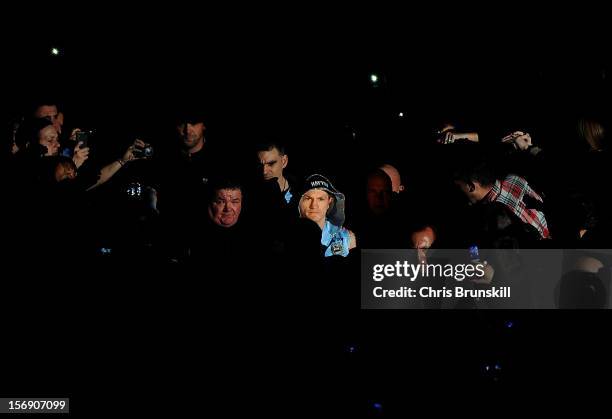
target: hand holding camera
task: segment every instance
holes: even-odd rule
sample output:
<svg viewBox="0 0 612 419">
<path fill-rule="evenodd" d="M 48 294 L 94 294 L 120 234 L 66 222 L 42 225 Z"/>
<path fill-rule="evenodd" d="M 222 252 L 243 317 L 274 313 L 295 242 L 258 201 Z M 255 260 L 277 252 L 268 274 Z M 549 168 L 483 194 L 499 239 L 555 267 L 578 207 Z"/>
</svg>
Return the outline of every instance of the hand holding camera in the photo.
<svg viewBox="0 0 612 419">
<path fill-rule="evenodd" d="M 77 168 L 77 169 L 81 167 L 89 157 L 89 153 L 90 149 L 87 145 L 86 141 L 79 141 L 75 147 L 73 151 L 72 158 Z"/>
<path fill-rule="evenodd" d="M 477 143 L 479 142 L 479 137 L 477 132 L 457 132 L 454 126 L 448 125 L 443 128 L 435 133 L 437 138 L 436 142 L 440 144 L 452 144 L 459 140 L 464 140 Z"/>
<path fill-rule="evenodd" d="M 122 158 L 123 163 L 134 160 L 151 158 L 153 155 L 153 147 L 149 144 L 139 139 L 137 139 L 126 151 Z"/>
<path fill-rule="evenodd" d="M 527 149 L 532 146 L 532 142 L 531 138 L 529 134 L 521 131 L 516 131 L 511 134 L 506 136 L 501 139 L 502 143 L 510 143 L 518 150 L 523 151 Z"/>
<path fill-rule="evenodd" d="M 444 131 L 446 132 L 441 132 L 439 133 L 440 137 L 438 138 L 437 142 L 443 144 L 450 144 L 454 143 L 457 138 L 455 137 L 455 133 L 452 131 Z"/>
</svg>

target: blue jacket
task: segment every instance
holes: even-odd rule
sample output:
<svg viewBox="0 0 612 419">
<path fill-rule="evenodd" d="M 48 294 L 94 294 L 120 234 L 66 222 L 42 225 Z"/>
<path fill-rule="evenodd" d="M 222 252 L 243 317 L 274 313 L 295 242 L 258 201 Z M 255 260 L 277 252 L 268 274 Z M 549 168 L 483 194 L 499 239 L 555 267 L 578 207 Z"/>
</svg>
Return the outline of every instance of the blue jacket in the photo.
<svg viewBox="0 0 612 419">
<path fill-rule="evenodd" d="M 333 224 L 327 220 L 326 221 L 322 231 L 321 243 L 325 248 L 325 257 L 339 255 L 344 257 L 348 256 L 349 252 L 350 237 L 349 232 L 346 228 L 340 227 Z"/>
</svg>

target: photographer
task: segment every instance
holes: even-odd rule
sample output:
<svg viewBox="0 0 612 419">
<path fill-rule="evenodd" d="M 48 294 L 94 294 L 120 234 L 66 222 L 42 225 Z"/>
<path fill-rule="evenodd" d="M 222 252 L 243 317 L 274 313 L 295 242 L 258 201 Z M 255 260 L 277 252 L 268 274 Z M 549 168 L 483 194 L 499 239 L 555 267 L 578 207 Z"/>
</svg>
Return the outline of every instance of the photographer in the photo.
<svg viewBox="0 0 612 419">
<path fill-rule="evenodd" d="M 606 218 L 609 213 L 604 195 L 600 192 L 606 189 L 603 179 L 609 178 L 601 175 L 609 170 L 610 165 L 605 153 L 600 151 L 604 132 L 602 127 L 598 122 L 588 119 L 580 119 L 576 125 L 578 138 L 582 144 L 578 144 L 574 147 L 541 147 L 533 141 L 534 136 L 523 130 L 514 131 L 503 137 L 498 145 L 498 160 L 507 172 L 519 174 L 544 193 L 547 200 L 547 216 L 553 236 L 562 247 L 588 246 L 585 242 L 601 232 L 605 233 L 610 223 Z M 591 246 L 599 246 L 593 240 Z"/>
<path fill-rule="evenodd" d="M 90 141 L 96 140 L 96 132 L 92 130 L 84 130 L 80 128 L 74 128 L 70 130 L 70 135 L 61 136 L 64 131 L 64 114 L 55 100 L 49 99 L 43 99 L 34 104 L 32 108 L 32 115 L 38 120 L 47 121 L 55 130 L 55 142 L 51 137 L 43 144 L 49 149 L 46 155 L 62 155 L 71 158 L 80 172 L 80 178 L 86 178 L 83 183 L 91 183 L 87 190 L 91 190 L 107 182 L 123 167 L 129 162 L 142 158 L 150 157 L 151 149 L 149 145 L 140 140 L 135 140 L 120 157 L 109 164 L 102 166 L 90 160 Z M 28 144 L 17 143 L 18 148 L 28 147 Z M 94 157 L 100 159 L 98 152 Z"/>
<path fill-rule="evenodd" d="M 29 119 L 22 123 L 15 134 L 15 141 L 18 148 L 15 161 L 17 169 L 22 173 L 18 180 L 25 183 L 32 182 L 36 182 L 36 178 L 39 166 L 42 159 L 48 157 L 58 156 L 60 148 L 59 135 L 53 123 L 46 119 Z M 80 144 L 74 147 L 72 160 L 78 170 L 89 159 L 89 148 Z"/>
<path fill-rule="evenodd" d="M 437 143 L 442 144 L 450 144 L 454 143 L 459 140 L 470 141 L 468 142 L 479 143 L 479 137 L 478 133 L 473 131 L 467 132 L 462 132 L 458 131 L 455 125 L 451 123 L 444 123 L 441 128 L 436 131 Z"/>
</svg>

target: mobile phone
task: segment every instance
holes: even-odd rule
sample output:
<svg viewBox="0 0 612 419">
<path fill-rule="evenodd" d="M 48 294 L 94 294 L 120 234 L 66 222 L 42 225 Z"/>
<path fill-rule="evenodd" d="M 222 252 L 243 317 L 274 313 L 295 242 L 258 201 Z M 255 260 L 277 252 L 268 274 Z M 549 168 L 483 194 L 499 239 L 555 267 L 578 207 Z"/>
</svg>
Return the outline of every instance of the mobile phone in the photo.
<svg viewBox="0 0 612 419">
<path fill-rule="evenodd" d="M 79 148 L 84 148 L 88 147 L 88 142 L 93 131 L 78 131 L 75 138 L 77 143 L 77 144 L 82 143 Z"/>
<path fill-rule="evenodd" d="M 469 252 L 470 260 L 473 262 L 480 262 L 480 260 L 479 249 L 477 245 L 473 245 L 469 247 Z"/>
</svg>

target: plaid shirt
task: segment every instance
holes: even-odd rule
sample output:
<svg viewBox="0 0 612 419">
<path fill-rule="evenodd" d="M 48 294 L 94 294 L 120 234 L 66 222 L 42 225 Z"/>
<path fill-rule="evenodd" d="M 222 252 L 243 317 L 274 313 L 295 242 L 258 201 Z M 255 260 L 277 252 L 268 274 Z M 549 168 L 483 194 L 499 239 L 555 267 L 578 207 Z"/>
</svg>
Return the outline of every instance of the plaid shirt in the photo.
<svg viewBox="0 0 612 419">
<path fill-rule="evenodd" d="M 543 200 L 541 196 L 535 192 L 523 178 L 515 175 L 509 175 L 502 181 L 497 180 L 493 186 L 492 190 L 485 196 L 484 200 L 491 202 L 498 202 L 504 205 L 525 223 L 529 224 L 537 229 L 542 239 L 550 238 L 550 234 L 547 226 L 547 222 L 543 212 L 533 208 L 528 208 L 524 199 L 527 197 L 542 204 Z"/>
</svg>

